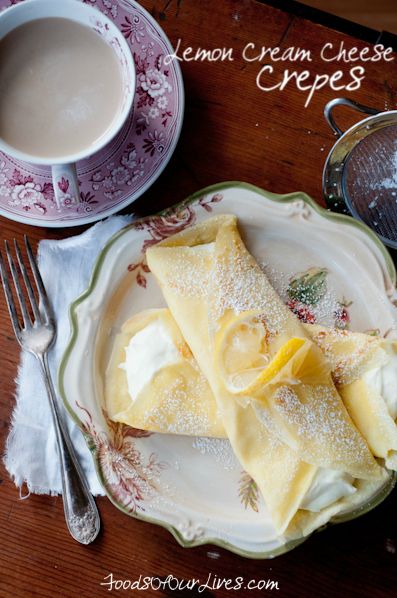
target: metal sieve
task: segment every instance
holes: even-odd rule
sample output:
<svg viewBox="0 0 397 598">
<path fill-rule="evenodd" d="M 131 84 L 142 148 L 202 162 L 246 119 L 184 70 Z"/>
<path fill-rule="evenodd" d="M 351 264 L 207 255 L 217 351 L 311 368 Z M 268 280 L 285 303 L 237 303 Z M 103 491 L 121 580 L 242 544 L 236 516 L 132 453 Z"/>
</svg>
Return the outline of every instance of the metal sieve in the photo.
<svg viewBox="0 0 397 598">
<path fill-rule="evenodd" d="M 324 113 L 326 119 L 338 138 L 328 155 L 323 174 L 323 189 L 327 207 L 332 210 L 350 214 L 370 226 L 385 244 L 393 248 L 397 248 L 397 111 L 381 112 L 345 98 L 338 98 L 329 102 L 325 107 Z M 343 105 L 370 115 L 344 132 L 336 125 L 332 110 L 339 105 Z"/>
</svg>

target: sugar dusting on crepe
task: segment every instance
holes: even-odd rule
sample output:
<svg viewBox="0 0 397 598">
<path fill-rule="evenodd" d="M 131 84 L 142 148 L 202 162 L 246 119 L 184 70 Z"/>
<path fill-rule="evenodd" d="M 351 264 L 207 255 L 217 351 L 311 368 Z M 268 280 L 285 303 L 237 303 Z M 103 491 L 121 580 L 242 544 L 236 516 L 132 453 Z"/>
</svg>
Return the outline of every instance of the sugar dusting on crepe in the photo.
<svg viewBox="0 0 397 598">
<path fill-rule="evenodd" d="M 196 433 L 198 429 L 208 429 L 211 423 L 209 420 L 208 413 L 205 409 L 205 405 L 201 405 L 196 399 L 195 404 L 195 409 L 187 410 L 185 405 L 194 398 L 184 390 L 183 381 L 175 378 L 173 385 L 163 391 L 163 400 L 161 404 L 161 409 L 152 409 L 150 412 L 150 420 L 155 420 L 158 426 L 166 430 L 170 433 L 191 435 Z M 205 386 L 207 383 L 203 375 L 202 374 L 197 383 Z M 174 417 L 172 424 L 167 414 L 172 414 Z M 150 422 L 148 418 L 148 424 L 150 427 Z M 197 396 L 201 396 L 198 391 Z"/>
<path fill-rule="evenodd" d="M 339 464 L 343 467 L 346 453 L 350 454 L 353 449 L 355 450 L 356 458 L 365 459 L 365 451 L 356 440 L 355 436 L 353 436 L 349 420 L 343 417 L 344 411 L 339 410 L 335 395 L 328 386 L 320 385 L 305 387 L 305 396 L 311 395 L 315 400 L 304 403 L 291 386 L 281 386 L 276 392 L 275 408 L 282 414 L 285 421 L 294 426 L 300 438 L 303 439 L 300 449 L 303 460 L 313 463 L 313 456 L 316 456 L 316 463 L 326 467 L 329 466 L 328 443 L 332 443 L 334 447 L 335 466 Z M 321 437 L 324 443 L 314 442 Z M 305 449 L 306 445 L 310 446 L 307 454 Z"/>
<path fill-rule="evenodd" d="M 236 314 L 252 310 L 260 310 L 271 315 L 271 319 L 266 321 L 269 333 L 276 335 L 283 329 L 287 319 L 288 310 L 280 301 L 279 297 L 274 289 L 267 281 L 258 265 L 251 255 L 232 252 L 226 256 L 218 256 L 214 265 L 211 291 L 213 292 L 213 309 L 211 315 L 213 321 L 218 321 L 227 309 L 231 309 Z"/>
</svg>

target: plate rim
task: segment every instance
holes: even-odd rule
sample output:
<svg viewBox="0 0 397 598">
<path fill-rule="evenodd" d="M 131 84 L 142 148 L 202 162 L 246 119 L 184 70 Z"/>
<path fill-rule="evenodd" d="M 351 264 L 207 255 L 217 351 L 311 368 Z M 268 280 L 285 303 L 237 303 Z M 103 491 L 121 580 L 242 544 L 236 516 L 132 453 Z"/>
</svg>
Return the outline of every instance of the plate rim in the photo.
<svg viewBox="0 0 397 598">
<path fill-rule="evenodd" d="M 167 529 L 182 547 L 188 548 L 210 544 L 226 549 L 240 556 L 256 559 L 270 559 L 290 551 L 305 541 L 311 534 L 298 539 L 292 540 L 273 550 L 258 552 L 243 549 L 225 540 L 205 536 L 189 540 L 184 538 L 176 526 L 161 520 L 143 514 L 137 511 L 129 511 L 119 504 L 107 490 L 96 456 L 97 451 L 90 438 L 85 431 L 83 424 L 68 401 L 64 383 L 66 369 L 72 351 L 76 343 L 79 329 L 77 309 L 91 294 L 95 289 L 105 258 L 117 240 L 138 224 L 147 222 L 156 216 L 167 216 L 179 209 L 189 205 L 203 196 L 232 188 L 240 188 L 254 192 L 269 200 L 279 203 L 286 204 L 301 200 L 321 216 L 328 220 L 339 222 L 355 227 L 364 232 L 380 251 L 393 286 L 396 287 L 397 272 L 389 252 L 376 235 L 367 225 L 347 215 L 331 212 L 321 206 L 309 195 L 300 191 L 284 194 L 280 194 L 267 191 L 249 183 L 238 181 L 225 181 L 202 188 L 190 195 L 185 199 L 155 214 L 149 215 L 131 222 L 112 235 L 98 255 L 86 290 L 70 304 L 69 311 L 70 337 L 62 356 L 58 370 L 57 383 L 59 394 L 68 413 L 82 433 L 92 456 L 96 473 L 108 499 L 122 512 L 135 518 Z M 352 520 L 366 513 L 376 507 L 390 494 L 397 480 L 397 472 L 392 472 L 389 478 L 373 497 L 371 501 L 363 506 L 359 506 L 348 514 L 342 514 L 315 531 L 319 531 L 331 524 Z"/>
<path fill-rule="evenodd" d="M 180 95 L 179 101 L 180 107 L 179 115 L 175 128 L 175 133 L 169 148 L 168 154 L 164 160 L 154 172 L 151 178 L 139 190 L 136 195 L 133 193 L 127 197 L 120 203 L 91 216 L 86 216 L 79 219 L 67 220 L 58 220 L 47 221 L 34 218 L 30 219 L 25 216 L 7 212 L 7 210 L 0 206 L 0 216 L 12 221 L 32 226 L 52 229 L 63 228 L 71 228 L 94 223 L 112 215 L 126 208 L 142 196 L 156 181 L 164 171 L 173 156 L 180 138 L 185 115 L 185 93 L 184 82 L 180 65 L 178 61 L 174 61 L 175 67 L 175 76 L 179 83 Z M 162 27 L 149 11 L 135 0 L 127 0 L 131 5 L 143 13 L 156 29 L 160 29 L 165 42 L 171 50 L 175 50 L 169 38 Z M 0 157 L 3 153 L 4 152 L 0 152 Z"/>
</svg>

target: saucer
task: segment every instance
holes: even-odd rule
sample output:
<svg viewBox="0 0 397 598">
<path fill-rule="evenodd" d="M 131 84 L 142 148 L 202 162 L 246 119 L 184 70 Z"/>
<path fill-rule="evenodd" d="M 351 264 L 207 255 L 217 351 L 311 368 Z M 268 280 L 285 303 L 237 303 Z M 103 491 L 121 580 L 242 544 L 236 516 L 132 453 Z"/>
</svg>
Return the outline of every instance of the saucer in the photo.
<svg viewBox="0 0 397 598">
<path fill-rule="evenodd" d="M 70 203 L 67 199 L 59 209 L 54 200 L 51 172 L 50 167 L 28 164 L 0 152 L 0 214 L 12 220 L 43 227 L 70 227 L 97 221 L 124 208 L 144 193 L 160 175 L 171 158 L 180 134 L 184 109 L 184 94 L 182 77 L 178 61 L 173 61 L 168 65 L 164 64 L 164 57 L 174 51 L 163 30 L 148 12 L 133 0 L 81 0 L 96 7 L 110 18 L 119 27 L 130 46 L 136 66 L 137 84 L 133 110 L 121 131 L 104 149 L 76 165 L 80 187 L 80 204 Z M 0 0 L 0 11 L 16 3 L 16 0 Z"/>
</svg>

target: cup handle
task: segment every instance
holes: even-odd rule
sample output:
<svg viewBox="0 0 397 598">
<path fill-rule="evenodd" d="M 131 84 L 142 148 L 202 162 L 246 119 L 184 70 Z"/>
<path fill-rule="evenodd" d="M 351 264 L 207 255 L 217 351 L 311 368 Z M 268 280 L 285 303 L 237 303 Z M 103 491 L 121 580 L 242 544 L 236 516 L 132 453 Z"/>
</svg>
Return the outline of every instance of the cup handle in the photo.
<svg viewBox="0 0 397 598">
<path fill-rule="evenodd" d="M 77 177 L 76 165 L 74 163 L 70 164 L 52 165 L 52 176 L 54 192 L 54 197 L 58 208 L 70 207 L 79 203 L 80 199 L 79 183 Z"/>
</svg>

